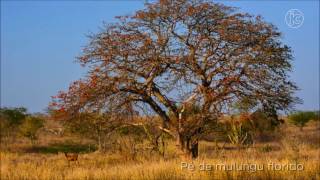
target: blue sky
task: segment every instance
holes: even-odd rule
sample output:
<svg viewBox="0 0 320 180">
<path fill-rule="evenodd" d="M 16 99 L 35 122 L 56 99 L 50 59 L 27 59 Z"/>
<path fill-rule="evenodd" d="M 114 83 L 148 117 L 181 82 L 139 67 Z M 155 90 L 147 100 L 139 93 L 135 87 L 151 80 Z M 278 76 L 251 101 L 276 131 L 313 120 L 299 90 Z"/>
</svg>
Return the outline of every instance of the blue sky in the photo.
<svg viewBox="0 0 320 180">
<path fill-rule="evenodd" d="M 85 74 L 85 70 L 75 63 L 75 57 L 81 54 L 81 49 L 88 41 L 86 34 L 98 31 L 103 22 L 110 22 L 115 21 L 113 16 L 130 14 L 139 9 L 143 8 L 144 1 L 134 0 L 118 1 L 1 1 L 1 106 L 26 106 L 30 112 L 41 112 L 47 107 L 51 95 L 56 95 L 59 90 L 66 90 L 71 82 L 80 78 Z M 296 95 L 305 101 L 302 105 L 298 105 L 297 109 L 310 110 L 319 109 L 319 1 L 218 1 L 221 3 L 237 7 L 242 11 L 257 15 L 262 15 L 266 21 L 271 22 L 276 25 L 283 34 L 283 42 L 292 47 L 295 59 L 293 72 L 291 74 L 291 79 L 296 82 L 301 90 Z M 288 27 L 284 20 L 285 14 L 290 9 L 298 9 L 304 13 L 304 24 L 299 28 L 295 29 Z"/>
</svg>

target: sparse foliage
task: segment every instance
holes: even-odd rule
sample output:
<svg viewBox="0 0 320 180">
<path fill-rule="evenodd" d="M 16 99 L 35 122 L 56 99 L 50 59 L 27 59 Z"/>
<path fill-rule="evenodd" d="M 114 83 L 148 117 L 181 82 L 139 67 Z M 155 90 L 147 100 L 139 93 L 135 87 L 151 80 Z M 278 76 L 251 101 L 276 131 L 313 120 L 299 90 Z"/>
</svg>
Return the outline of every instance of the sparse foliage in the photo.
<svg viewBox="0 0 320 180">
<path fill-rule="evenodd" d="M 259 16 L 255 17 L 245 13 L 240 13 L 234 8 L 206 1 L 172 0 L 174 1 L 162 1 L 146 5 L 145 9 L 138 11 L 131 16 L 120 16 L 118 22 L 113 24 L 107 24 L 100 33 L 90 36 L 91 41 L 79 58 L 80 63 L 89 68 L 87 77 L 71 84 L 68 92 L 60 92 L 50 105 L 58 111 L 69 116 L 74 115 L 86 109 L 106 109 L 107 102 L 114 102 L 119 108 L 125 104 L 134 108 L 139 105 L 146 105 L 163 120 L 162 127 L 176 136 L 180 152 L 190 157 L 197 158 L 199 136 L 204 133 L 204 127 L 218 119 L 222 114 L 226 113 L 231 104 L 235 101 L 245 98 L 255 99 L 257 107 L 271 107 L 276 110 L 287 110 L 297 99 L 292 96 L 297 87 L 289 81 L 287 72 L 291 70 L 291 51 L 289 47 L 281 43 L 280 38 L 281 34 L 275 26 L 266 22 Z M 181 107 L 188 97 L 193 97 L 191 103 L 196 105 L 201 113 L 194 120 L 190 121 L 185 118 L 179 119 Z M 188 128 L 191 122 L 193 128 Z"/>
</svg>

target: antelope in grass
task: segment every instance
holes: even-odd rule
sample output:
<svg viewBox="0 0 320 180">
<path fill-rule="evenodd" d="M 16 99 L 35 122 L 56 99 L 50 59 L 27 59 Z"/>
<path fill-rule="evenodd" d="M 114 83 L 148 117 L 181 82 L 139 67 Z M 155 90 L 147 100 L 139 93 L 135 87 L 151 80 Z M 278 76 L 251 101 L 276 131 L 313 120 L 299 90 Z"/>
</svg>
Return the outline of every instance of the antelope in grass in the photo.
<svg viewBox="0 0 320 180">
<path fill-rule="evenodd" d="M 78 159 L 78 153 L 74 153 L 64 152 L 65 156 L 68 161 L 68 166 L 70 166 L 70 162 L 73 161 L 77 162 L 77 164 L 79 164 Z"/>
</svg>

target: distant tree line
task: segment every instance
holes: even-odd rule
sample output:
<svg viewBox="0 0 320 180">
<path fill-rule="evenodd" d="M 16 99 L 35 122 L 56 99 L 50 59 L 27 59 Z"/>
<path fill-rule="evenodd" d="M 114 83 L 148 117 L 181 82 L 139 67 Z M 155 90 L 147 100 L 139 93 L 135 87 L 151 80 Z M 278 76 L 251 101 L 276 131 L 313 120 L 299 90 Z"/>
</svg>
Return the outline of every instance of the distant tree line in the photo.
<svg viewBox="0 0 320 180">
<path fill-rule="evenodd" d="M 39 129 L 44 126 L 44 119 L 42 118 L 38 115 L 34 115 L 27 113 L 27 109 L 23 107 L 10 108 L 4 107 L 0 109 L 0 128 L 1 132 L 2 142 L 7 143 L 10 141 L 15 141 L 18 136 L 22 136 L 28 138 L 32 144 L 33 145 L 34 145 L 36 140 L 38 139 L 37 134 Z"/>
<path fill-rule="evenodd" d="M 303 131 L 303 127 L 311 120 L 319 121 L 320 117 L 319 114 L 320 111 L 298 111 L 293 113 L 288 116 L 290 122 L 295 125 L 299 127 L 301 131 Z"/>
<path fill-rule="evenodd" d="M 167 142 L 175 139 L 173 135 L 161 128 L 161 119 L 155 115 L 144 116 L 122 112 L 114 112 L 109 113 L 93 112 L 82 112 L 68 121 L 62 121 L 65 130 L 72 134 L 77 134 L 84 138 L 94 140 L 97 148 L 101 152 L 112 151 L 116 150 L 129 158 L 134 159 L 138 152 L 143 152 L 156 153 L 164 157 L 166 152 Z M 238 147 L 248 146 L 256 142 L 266 141 L 266 136 L 271 136 L 277 133 L 281 124 L 285 122 L 276 115 L 272 116 L 272 112 L 262 109 L 257 109 L 254 111 L 250 111 L 247 103 L 241 102 L 234 106 L 234 113 L 224 117 L 219 123 L 215 123 L 206 126 L 206 132 L 198 139 L 202 140 L 230 142 Z M 39 135 L 39 129 L 44 127 L 45 117 L 38 114 L 29 114 L 26 108 L 21 107 L 13 108 L 4 107 L 0 109 L 0 119 L 2 143 L 12 143 L 16 138 L 25 137 L 29 139 L 32 145 L 34 145 Z M 297 126 L 302 130 L 307 123 L 312 120 L 319 121 L 319 111 L 297 111 L 287 115 L 287 122 Z M 189 124 L 193 123 L 199 113 L 199 109 L 194 105 L 185 107 L 185 113 L 186 119 Z M 59 115 L 51 112 L 50 116 L 55 116 Z"/>
</svg>

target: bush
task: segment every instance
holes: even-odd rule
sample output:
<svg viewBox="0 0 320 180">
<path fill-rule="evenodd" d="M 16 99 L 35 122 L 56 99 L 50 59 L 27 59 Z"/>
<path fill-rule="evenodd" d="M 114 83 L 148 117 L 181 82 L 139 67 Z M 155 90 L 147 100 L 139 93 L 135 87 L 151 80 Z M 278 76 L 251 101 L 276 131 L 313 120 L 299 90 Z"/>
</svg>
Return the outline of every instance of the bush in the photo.
<svg viewBox="0 0 320 180">
<path fill-rule="evenodd" d="M 113 135 L 119 128 L 123 120 L 117 116 L 110 113 L 104 113 L 82 112 L 67 121 L 65 121 L 64 125 L 67 131 L 71 133 L 80 135 L 82 137 L 88 138 L 95 141 L 99 151 L 106 151 L 110 144 L 114 143 Z M 122 129 L 124 134 L 127 133 L 128 129 Z"/>
<path fill-rule="evenodd" d="M 254 141 L 264 142 L 272 140 L 275 140 L 275 134 L 276 136 L 279 129 L 279 127 L 283 122 L 283 121 L 279 119 L 277 113 L 276 115 L 276 111 L 259 109 L 254 112 L 250 114 L 248 113 L 243 113 L 239 115 L 239 118 L 242 123 L 244 129 L 246 129 L 250 134 Z"/>
<path fill-rule="evenodd" d="M 0 108 L 0 134 L 4 143 L 9 143 L 9 140 L 15 140 L 17 132 L 18 132 L 19 128 L 18 128 L 23 122 L 23 121 L 27 115 L 27 109 L 22 107 L 16 108 L 9 108 L 3 107 L 5 108 Z"/>
<path fill-rule="evenodd" d="M 42 127 L 43 127 L 44 122 L 43 119 L 37 117 L 29 116 L 27 117 L 26 117 L 23 123 L 20 127 L 20 132 L 22 136 L 29 138 L 32 144 L 33 146 L 37 137 L 37 131 Z"/>
<path fill-rule="evenodd" d="M 311 120 L 319 118 L 318 117 L 318 116 L 315 112 L 309 111 L 298 111 L 300 112 L 296 112 L 290 115 L 289 115 L 288 119 L 289 117 L 289 122 L 299 127 L 300 127 L 301 132 L 302 131 L 304 126 Z"/>
<path fill-rule="evenodd" d="M 272 146 L 267 144 L 267 145 L 261 147 L 260 150 L 260 151 L 265 153 L 273 151 L 273 150 Z"/>
<path fill-rule="evenodd" d="M 243 128 L 241 123 L 236 122 L 232 122 L 230 127 L 230 131 L 228 133 L 228 137 L 231 143 L 238 146 L 239 147 L 245 144 L 250 144 L 248 143 L 249 137 L 248 132 L 246 132 Z"/>
<path fill-rule="evenodd" d="M 314 112 L 315 116 L 312 120 L 316 121 L 320 121 L 320 111 L 316 111 Z"/>
</svg>

